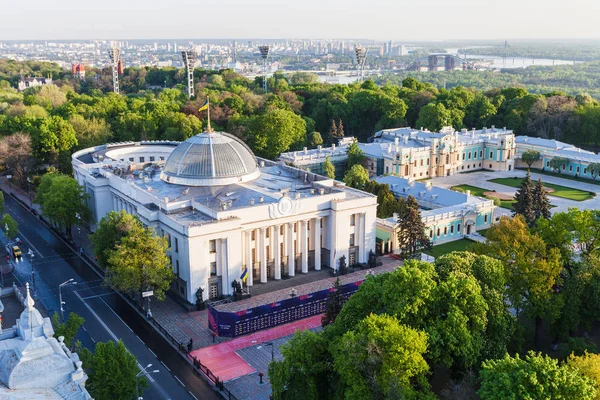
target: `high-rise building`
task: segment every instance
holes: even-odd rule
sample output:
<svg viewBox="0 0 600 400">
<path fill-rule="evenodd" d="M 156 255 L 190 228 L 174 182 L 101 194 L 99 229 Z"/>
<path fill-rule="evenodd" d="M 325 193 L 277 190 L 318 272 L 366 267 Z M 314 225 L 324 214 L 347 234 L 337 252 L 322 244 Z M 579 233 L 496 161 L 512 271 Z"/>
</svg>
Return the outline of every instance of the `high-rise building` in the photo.
<svg viewBox="0 0 600 400">
<path fill-rule="evenodd" d="M 173 52 L 177 53 L 177 44 L 175 41 L 173 44 Z"/>
</svg>

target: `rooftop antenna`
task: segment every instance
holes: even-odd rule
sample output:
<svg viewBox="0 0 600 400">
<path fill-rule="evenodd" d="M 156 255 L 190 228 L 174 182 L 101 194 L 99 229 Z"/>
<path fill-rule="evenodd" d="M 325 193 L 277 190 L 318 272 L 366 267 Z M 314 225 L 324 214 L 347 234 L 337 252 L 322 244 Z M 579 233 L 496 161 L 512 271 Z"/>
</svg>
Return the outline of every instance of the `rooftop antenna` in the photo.
<svg viewBox="0 0 600 400">
<path fill-rule="evenodd" d="M 116 94 L 120 94 L 119 88 L 119 84 L 118 79 L 119 71 L 120 53 L 120 49 L 116 47 L 109 48 L 109 55 L 111 63 L 112 70 L 113 84 L 113 90 Z"/>
<path fill-rule="evenodd" d="M 187 50 L 181 51 L 181 53 L 185 69 L 186 69 L 187 77 L 188 97 L 191 99 L 194 95 L 194 82 L 193 73 L 197 57 L 197 53 L 193 51 Z"/>
<path fill-rule="evenodd" d="M 260 45 L 259 48 L 260 53 L 263 60 L 263 87 L 265 94 L 267 91 L 267 61 L 269 54 L 270 46 L 268 45 Z"/>
<path fill-rule="evenodd" d="M 357 67 L 359 74 L 359 80 L 361 83 L 364 79 L 364 67 L 368 53 L 368 48 L 364 49 L 358 46 L 356 46 L 355 51 L 356 57 Z"/>
</svg>

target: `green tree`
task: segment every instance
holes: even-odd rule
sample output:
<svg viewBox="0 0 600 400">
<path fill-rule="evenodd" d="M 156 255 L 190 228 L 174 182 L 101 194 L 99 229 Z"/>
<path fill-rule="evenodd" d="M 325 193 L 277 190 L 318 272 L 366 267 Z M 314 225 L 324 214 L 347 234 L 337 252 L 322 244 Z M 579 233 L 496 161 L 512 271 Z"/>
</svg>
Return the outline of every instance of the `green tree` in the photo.
<svg viewBox="0 0 600 400">
<path fill-rule="evenodd" d="M 4 193 L 2 192 L 0 192 L 0 215 L 3 215 L 5 210 L 5 202 Z"/>
<path fill-rule="evenodd" d="M 4 214 L 1 221 L 2 225 L 1 229 L 7 237 L 11 240 L 18 236 L 18 223 L 8 214 Z"/>
<path fill-rule="evenodd" d="M 532 191 L 532 195 L 534 216 L 534 220 L 538 221 L 537 220 L 542 217 L 546 219 L 551 218 L 551 205 L 548 196 L 548 194 L 543 184 L 541 179 L 538 179 Z"/>
<path fill-rule="evenodd" d="M 415 198 L 410 195 L 406 201 L 406 207 L 403 207 L 401 212 L 398 217 L 398 245 L 401 255 L 406 256 L 413 254 L 422 249 L 427 249 L 431 247 L 431 242 L 426 232 L 426 227 L 421 217 L 420 208 Z"/>
<path fill-rule="evenodd" d="M 334 394 L 331 389 L 332 384 L 330 380 L 332 373 L 332 359 L 329 350 L 329 344 L 322 334 L 309 331 L 297 331 L 291 339 L 280 348 L 283 359 L 279 361 L 271 362 L 268 371 L 274 400 L 302 400 L 307 399 L 326 400 L 331 398 Z"/>
<path fill-rule="evenodd" d="M 595 400 L 600 400 L 600 354 L 591 354 L 586 352 L 586 353 L 580 356 L 570 355 L 567 361 L 567 366 L 578 372 L 580 374 L 592 380 L 596 391 L 596 395 Z"/>
<path fill-rule="evenodd" d="M 75 338 L 79 330 L 85 322 L 84 318 L 75 313 L 70 312 L 65 322 L 61 323 L 59 318 L 59 314 L 55 312 L 52 317 L 52 323 L 54 330 L 54 336 L 57 337 L 63 336 L 65 345 L 71 349 L 73 349 L 75 345 Z"/>
<path fill-rule="evenodd" d="M 48 173 L 42 176 L 35 200 L 40 206 L 43 215 L 49 218 L 51 222 L 66 230 L 67 237 L 72 237 L 71 229 L 73 225 L 79 222 L 78 215 L 82 221 L 89 220 L 90 212 L 86 205 L 87 194 L 74 178 L 58 173 Z"/>
<path fill-rule="evenodd" d="M 522 180 L 519 189 L 517 189 L 515 196 L 516 202 L 513 207 L 514 208 L 513 216 L 518 214 L 523 216 L 529 225 L 533 225 L 536 219 L 534 199 L 534 185 L 528 172 L 526 178 Z"/>
<path fill-rule="evenodd" d="M 325 159 L 323 166 L 323 171 L 325 172 L 326 176 L 332 179 L 335 179 L 335 166 L 331 163 L 330 158 L 328 155 Z"/>
<path fill-rule="evenodd" d="M 481 380 L 481 387 L 478 393 L 483 400 L 542 399 L 568 400 L 572 399 L 593 400 L 596 395 L 596 389 L 593 381 L 574 369 L 567 366 L 559 366 L 558 361 L 547 356 L 530 352 L 522 359 L 518 354 L 513 358 L 507 354 L 503 359 L 484 361 L 480 374 Z"/>
<path fill-rule="evenodd" d="M 316 132 L 311 132 L 308 136 L 308 138 L 307 143 L 310 148 L 315 148 L 318 146 L 323 144 L 323 140 L 320 133 L 315 131 Z"/>
<path fill-rule="evenodd" d="M 76 134 L 72 126 L 66 121 L 60 117 L 56 116 L 52 116 L 41 120 L 38 125 L 31 130 L 32 140 L 33 155 L 49 161 L 54 161 L 59 153 L 63 152 L 67 152 L 78 144 Z"/>
<path fill-rule="evenodd" d="M 341 119 L 340 119 L 338 123 L 336 136 L 339 138 L 344 138 L 345 134 L 345 131 L 343 123 Z"/>
<path fill-rule="evenodd" d="M 291 75 L 290 79 L 290 83 L 293 85 L 298 85 L 313 84 L 318 82 L 318 75 L 308 72 L 296 72 Z"/>
<path fill-rule="evenodd" d="M 84 348 L 79 352 L 83 365 L 84 369 L 88 375 L 88 379 L 86 383 L 86 388 L 92 397 L 97 400 L 129 400 L 132 398 L 136 398 L 143 394 L 143 390 L 149 386 L 145 376 L 135 377 L 140 371 L 138 367 L 136 358 L 128 350 L 120 339 L 117 343 L 110 341 L 96 343 L 94 353 Z M 136 379 L 139 390 L 136 394 Z"/>
<path fill-rule="evenodd" d="M 335 122 L 336 121 L 332 119 L 330 128 L 328 132 L 328 135 L 331 141 L 333 142 L 337 142 L 336 138 L 337 139 L 339 139 L 338 132 L 339 132 L 337 126 Z"/>
<path fill-rule="evenodd" d="M 567 158 L 555 156 L 549 162 L 549 166 L 554 170 L 559 173 L 564 169 L 569 162 L 570 160 Z"/>
<path fill-rule="evenodd" d="M 441 103 L 430 103 L 422 107 L 416 122 L 416 127 L 421 128 L 428 129 L 432 131 L 437 132 L 443 127 L 448 125 L 450 122 L 452 117 L 450 111 Z"/>
<path fill-rule="evenodd" d="M 306 122 L 300 117 L 291 111 L 275 109 L 254 117 L 250 123 L 248 130 L 248 139 L 249 143 L 256 154 L 267 158 L 274 159 L 282 153 L 294 148 L 301 147 L 305 140 Z"/>
<path fill-rule="evenodd" d="M 360 166 L 364 162 L 365 158 L 364 152 L 360 148 L 356 139 L 349 146 L 347 152 L 347 157 L 348 169 L 355 165 L 359 164 Z"/>
<path fill-rule="evenodd" d="M 331 324 L 335 322 L 335 320 L 343 307 L 345 301 L 340 291 L 341 284 L 338 277 L 335 281 L 331 290 L 328 296 L 325 312 L 322 317 L 321 323 L 323 327 Z"/>
<path fill-rule="evenodd" d="M 334 366 L 340 377 L 343 390 L 343 398 L 350 399 L 418 398 L 425 399 L 434 397 L 430 392 L 426 377 L 429 367 L 423 356 L 427 350 L 427 335 L 423 333 L 399 323 L 395 318 L 385 315 L 375 315 L 371 314 L 357 325 L 356 329 L 345 334 L 333 348 Z"/>
<path fill-rule="evenodd" d="M 107 272 L 105 279 L 107 283 L 124 292 L 141 292 L 145 290 L 152 289 L 156 298 L 160 300 L 164 299 L 165 293 L 169 288 L 174 277 L 167 253 L 168 247 L 167 240 L 162 237 L 155 236 L 151 230 L 134 224 L 129 232 L 121 238 L 120 243 L 116 244 L 114 249 L 107 251 Z"/>
<path fill-rule="evenodd" d="M 69 123 L 72 125 L 75 132 L 79 148 L 86 148 L 103 144 L 110 142 L 113 134 L 110 127 L 105 120 L 97 118 L 87 119 L 80 115 L 76 114 L 69 117 Z"/>
<path fill-rule="evenodd" d="M 358 164 L 351 167 L 345 175 L 343 179 L 344 183 L 349 186 L 358 189 L 362 189 L 365 184 L 369 182 L 369 174 L 367 170 L 361 165 Z"/>
<path fill-rule="evenodd" d="M 532 150 L 526 150 L 526 151 L 522 153 L 521 157 L 522 161 L 526 163 L 528 165 L 528 169 L 530 169 L 532 165 L 533 164 L 541 159 L 541 155 L 538 151 Z"/>
<path fill-rule="evenodd" d="M 600 163 L 590 163 L 587 167 L 587 169 L 590 174 L 595 181 L 600 173 Z"/>
<path fill-rule="evenodd" d="M 106 267 L 109 252 L 115 249 L 117 244 L 120 244 L 122 238 L 135 229 L 141 229 L 142 225 L 138 219 L 122 209 L 121 211 L 111 211 L 100 220 L 94 233 L 90 234 L 90 239 L 93 246 L 93 250 L 98 262 L 101 266 Z"/>
<path fill-rule="evenodd" d="M 520 214 L 513 218 L 501 217 L 499 222 L 487 230 L 485 243 L 474 243 L 472 247 L 473 251 L 479 254 L 484 254 L 502 261 L 507 275 L 507 295 L 511 305 L 515 309 L 518 317 L 523 309 L 528 315 L 535 318 L 535 339 L 537 344 L 541 327 L 542 318 L 546 318 L 551 322 L 556 319 L 562 306 L 561 297 L 556 295 L 554 288 L 561 283 L 560 274 L 562 267 L 560 252 L 557 248 L 547 248 L 546 244 L 542 238 L 536 234 L 531 233 L 525 220 Z"/>
</svg>

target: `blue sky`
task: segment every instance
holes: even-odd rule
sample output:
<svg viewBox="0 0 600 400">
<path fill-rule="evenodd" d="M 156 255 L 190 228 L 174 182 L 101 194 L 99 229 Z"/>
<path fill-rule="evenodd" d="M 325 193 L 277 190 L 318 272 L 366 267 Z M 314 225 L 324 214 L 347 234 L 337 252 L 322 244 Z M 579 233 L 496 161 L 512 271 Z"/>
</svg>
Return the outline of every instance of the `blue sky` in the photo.
<svg viewBox="0 0 600 400">
<path fill-rule="evenodd" d="M 92 1 L 56 0 L 0 0 L 0 40 L 24 39 L 109 39 L 190 38 L 363 38 L 382 40 L 512 39 L 519 38 L 600 38 L 600 0 L 369 0 L 211 0 L 186 1 L 182 0 L 109 0 Z"/>
</svg>

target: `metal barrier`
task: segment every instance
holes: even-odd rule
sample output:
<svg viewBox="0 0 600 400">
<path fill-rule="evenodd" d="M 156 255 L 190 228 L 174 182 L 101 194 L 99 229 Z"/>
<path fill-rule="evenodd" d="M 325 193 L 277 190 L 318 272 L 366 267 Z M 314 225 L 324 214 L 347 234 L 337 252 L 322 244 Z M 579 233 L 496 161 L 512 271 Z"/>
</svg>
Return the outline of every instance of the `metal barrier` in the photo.
<svg viewBox="0 0 600 400">
<path fill-rule="evenodd" d="M 181 343 L 173 336 L 155 319 L 151 315 L 147 315 L 145 310 L 128 294 L 123 293 L 113 288 L 112 289 L 118 294 L 147 321 L 166 339 L 179 354 L 185 357 L 195 374 L 206 379 L 226 397 L 230 400 L 239 400 L 224 386 L 224 382 L 211 372 L 209 368 L 202 364 L 200 360 L 193 356 L 188 352 L 185 344 Z M 40 215 L 39 218 L 44 225 L 58 236 L 70 247 L 72 251 L 80 256 L 86 263 L 90 267 L 101 277 L 105 277 L 105 271 L 92 259 L 86 253 L 82 254 L 74 247 L 75 243 L 70 239 L 61 231 L 57 229 Z M 27 209 L 35 215 L 38 216 L 29 205 L 17 197 L 12 193 L 8 193 L 11 197 L 20 203 Z"/>
</svg>

